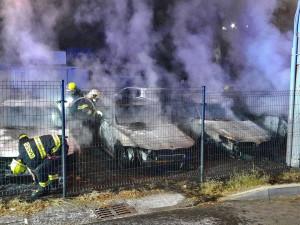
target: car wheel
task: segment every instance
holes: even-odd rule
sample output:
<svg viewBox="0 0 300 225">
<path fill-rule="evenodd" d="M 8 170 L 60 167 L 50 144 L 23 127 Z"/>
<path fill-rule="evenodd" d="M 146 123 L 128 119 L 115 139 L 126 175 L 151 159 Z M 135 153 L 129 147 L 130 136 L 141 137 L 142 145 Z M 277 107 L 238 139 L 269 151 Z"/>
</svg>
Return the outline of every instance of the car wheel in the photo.
<svg viewBox="0 0 300 225">
<path fill-rule="evenodd" d="M 126 153 L 125 149 L 121 143 L 120 141 L 119 142 L 118 140 L 114 146 L 116 158 L 117 164 L 119 166 L 122 168 L 126 168 L 128 167 L 129 159 L 127 154 Z"/>
<path fill-rule="evenodd" d="M 138 166 L 139 164 L 139 160 L 137 156 L 137 150 L 131 147 L 124 147 L 119 140 L 115 145 L 116 158 L 118 165 L 122 167 L 123 168 L 133 168 Z"/>
</svg>

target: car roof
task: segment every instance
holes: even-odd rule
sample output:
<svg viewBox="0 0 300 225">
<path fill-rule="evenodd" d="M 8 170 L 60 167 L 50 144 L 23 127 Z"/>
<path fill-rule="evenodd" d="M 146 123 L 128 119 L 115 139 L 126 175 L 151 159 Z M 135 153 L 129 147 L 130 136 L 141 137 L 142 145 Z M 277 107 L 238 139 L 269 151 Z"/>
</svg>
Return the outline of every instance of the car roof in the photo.
<svg viewBox="0 0 300 225">
<path fill-rule="evenodd" d="M 50 101 L 46 99 L 25 99 L 21 100 L 17 99 L 9 99 L 11 100 L 7 100 L 1 103 L 0 102 L 0 106 L 15 107 L 25 106 L 36 107 L 55 107 L 55 103 L 54 101 Z"/>
</svg>

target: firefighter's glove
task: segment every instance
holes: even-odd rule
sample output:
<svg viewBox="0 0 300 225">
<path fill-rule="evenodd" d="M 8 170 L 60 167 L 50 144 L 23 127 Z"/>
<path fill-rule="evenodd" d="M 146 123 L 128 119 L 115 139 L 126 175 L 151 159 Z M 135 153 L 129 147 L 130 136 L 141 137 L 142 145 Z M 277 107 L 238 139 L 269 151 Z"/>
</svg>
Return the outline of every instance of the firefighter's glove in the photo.
<svg viewBox="0 0 300 225">
<path fill-rule="evenodd" d="M 103 116 L 102 117 L 103 113 L 101 111 L 97 111 L 96 115 L 95 113 L 96 122 L 98 125 L 101 124 L 101 123 Z"/>
</svg>

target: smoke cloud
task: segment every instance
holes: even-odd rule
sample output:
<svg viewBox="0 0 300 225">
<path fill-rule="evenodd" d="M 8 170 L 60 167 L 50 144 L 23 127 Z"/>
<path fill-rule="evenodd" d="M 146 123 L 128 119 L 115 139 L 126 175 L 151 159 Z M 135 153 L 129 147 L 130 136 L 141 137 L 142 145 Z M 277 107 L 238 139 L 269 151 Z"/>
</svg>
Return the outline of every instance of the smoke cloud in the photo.
<svg viewBox="0 0 300 225">
<path fill-rule="evenodd" d="M 260 1 L 234 0 L 190 0 L 168 1 L 133 0 L 66 1 L 62 3 L 58 1 L 26 0 L 3 0 L 1 4 L 1 14 L 2 22 L 1 31 L 2 61 L 7 63 L 24 65 L 29 67 L 38 64 L 51 64 L 52 60 L 50 50 L 67 50 L 67 48 L 87 48 L 93 51 L 92 56 L 82 55 L 73 61 L 74 65 L 86 69 L 89 73 L 89 83 L 81 85 L 86 87 L 105 86 L 117 86 L 121 76 L 132 78 L 131 86 L 178 86 L 183 79 L 186 85 L 193 87 L 207 86 L 208 90 L 214 91 L 221 90 L 226 85 L 237 85 L 250 90 L 267 90 L 272 89 L 285 90 L 289 89 L 290 54 L 292 45 L 292 30 L 293 18 L 297 1 L 277 0 Z M 92 43 L 97 43 L 89 47 L 88 36 L 93 37 Z M 31 72 L 31 78 L 35 79 L 41 75 Z M 87 32 L 83 29 L 88 26 L 94 28 Z M 56 76 L 45 74 L 51 79 Z M 288 20 L 277 19 L 282 17 L 291 19 Z M 77 43 L 87 42 L 79 47 Z M 73 37 L 77 33 L 81 33 L 81 36 Z"/>
<path fill-rule="evenodd" d="M 54 26 L 56 23 L 56 19 L 59 14 L 58 10 L 51 4 L 44 4 L 43 1 L 37 1 L 34 3 L 28 0 L 22 1 L 4 1 L 1 5 L 1 15 L 4 20 L 2 30 L 2 39 L 5 57 L 5 59 L 9 59 L 13 63 L 21 62 L 26 65 L 42 63 L 42 64 L 51 62 L 51 58 L 49 54 L 50 50 L 56 49 Z"/>
</svg>

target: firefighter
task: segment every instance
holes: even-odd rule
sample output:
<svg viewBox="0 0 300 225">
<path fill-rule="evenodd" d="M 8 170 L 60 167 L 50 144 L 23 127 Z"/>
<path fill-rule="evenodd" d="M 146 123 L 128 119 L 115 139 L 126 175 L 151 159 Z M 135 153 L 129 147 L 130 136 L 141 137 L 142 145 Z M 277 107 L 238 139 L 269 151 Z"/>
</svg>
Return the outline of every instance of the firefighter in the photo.
<svg viewBox="0 0 300 225">
<path fill-rule="evenodd" d="M 73 134 L 76 139 L 81 146 L 89 146 L 93 143 L 98 140 L 99 121 L 101 121 L 101 115 L 97 114 L 93 100 L 83 96 L 81 91 L 74 82 L 72 82 L 67 85 L 66 90 L 70 97 L 72 97 L 72 102 L 69 104 L 67 106 L 68 121 Z"/>
<path fill-rule="evenodd" d="M 24 173 L 28 167 L 34 174 L 37 181 L 39 185 L 38 189 L 32 193 L 32 198 L 35 199 L 45 195 L 49 193 L 51 188 L 55 188 L 58 184 L 58 168 L 61 164 L 62 144 L 62 136 L 54 134 L 52 135 L 45 135 L 38 137 L 33 138 L 29 138 L 26 134 L 21 134 L 19 137 L 19 154 L 17 158 L 12 160 L 11 167 L 13 174 L 17 174 Z M 67 155 L 68 148 L 67 143 L 66 146 L 65 151 Z M 65 144 L 67 142 L 65 139 Z"/>
<path fill-rule="evenodd" d="M 95 104 L 99 98 L 100 100 L 101 95 L 99 90 L 95 89 L 92 90 L 88 93 L 87 98 L 91 99 Z"/>
<path fill-rule="evenodd" d="M 69 111 L 67 112 L 70 114 L 71 118 L 75 118 L 83 120 L 91 118 L 95 112 L 95 110 L 93 104 L 89 99 L 85 98 L 82 92 L 77 86 L 75 83 L 72 82 L 67 85 L 66 90 L 69 96 L 67 97 L 68 101 L 68 103 L 67 107 Z M 69 99 L 71 96 L 71 100 Z"/>
<path fill-rule="evenodd" d="M 83 93 L 82 92 L 77 86 L 74 82 L 72 82 L 68 84 L 66 88 L 66 91 L 74 98 L 76 98 L 83 97 Z"/>
<path fill-rule="evenodd" d="M 87 95 L 87 98 L 91 100 L 93 103 L 95 107 L 96 112 L 98 115 L 98 116 L 102 117 L 103 115 L 103 113 L 101 111 L 97 110 L 100 105 L 101 108 L 101 102 L 100 97 L 101 99 L 101 94 L 99 90 L 95 89 L 91 90 Z"/>
<path fill-rule="evenodd" d="M 101 94 L 99 90 L 95 89 L 92 89 L 86 96 L 87 98 L 92 101 L 94 109 L 94 119 L 92 124 L 90 125 L 93 126 L 93 138 L 95 142 L 99 142 L 100 141 L 99 137 L 99 133 L 98 131 L 101 124 L 102 119 L 103 115 L 102 111 L 98 110 L 99 106 L 100 102 L 101 104 L 100 96 L 101 98 Z"/>
</svg>

